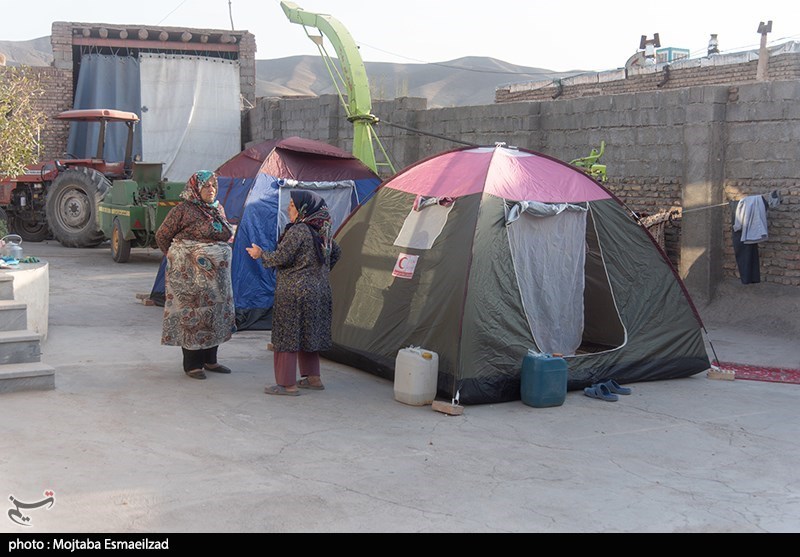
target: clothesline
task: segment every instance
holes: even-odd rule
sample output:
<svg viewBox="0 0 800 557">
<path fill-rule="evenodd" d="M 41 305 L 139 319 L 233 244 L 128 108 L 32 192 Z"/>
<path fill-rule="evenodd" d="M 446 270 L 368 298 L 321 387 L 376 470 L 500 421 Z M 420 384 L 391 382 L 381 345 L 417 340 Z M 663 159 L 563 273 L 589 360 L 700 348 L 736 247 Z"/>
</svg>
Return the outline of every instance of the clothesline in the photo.
<svg viewBox="0 0 800 557">
<path fill-rule="evenodd" d="M 727 206 L 733 201 L 739 201 L 737 200 L 731 200 L 726 202 L 710 205 L 692 208 L 690 209 L 684 209 L 679 212 L 683 213 L 687 213 L 717 207 L 723 206 Z M 765 196 L 769 196 L 773 193 L 777 193 L 777 190 L 772 190 L 772 191 L 759 195 Z M 800 188 L 800 186 L 790 186 L 784 189 L 787 189 L 791 190 L 795 189 Z"/>
<path fill-rule="evenodd" d="M 725 206 L 729 205 L 730 201 L 726 202 L 712 205 L 698 207 L 689 209 L 685 209 L 681 210 L 681 213 L 687 213 L 696 211 L 703 210 L 716 207 Z"/>
</svg>

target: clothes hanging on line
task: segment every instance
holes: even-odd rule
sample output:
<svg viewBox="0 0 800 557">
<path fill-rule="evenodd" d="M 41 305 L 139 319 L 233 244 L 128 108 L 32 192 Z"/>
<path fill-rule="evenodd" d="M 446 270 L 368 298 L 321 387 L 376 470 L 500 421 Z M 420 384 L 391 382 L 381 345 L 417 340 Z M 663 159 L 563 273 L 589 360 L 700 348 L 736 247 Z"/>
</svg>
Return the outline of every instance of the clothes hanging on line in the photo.
<svg viewBox="0 0 800 557">
<path fill-rule="evenodd" d="M 762 242 L 768 239 L 767 216 L 767 204 L 764 198 L 760 195 L 752 195 L 739 200 L 737 204 L 734 218 L 733 231 L 741 231 L 741 241 L 745 244 L 754 244 Z"/>
<path fill-rule="evenodd" d="M 758 243 L 767 239 L 766 211 L 767 203 L 763 196 L 757 195 L 730 202 L 732 227 L 733 231 L 732 237 L 736 262 L 742 284 L 760 283 L 760 263 Z"/>
</svg>

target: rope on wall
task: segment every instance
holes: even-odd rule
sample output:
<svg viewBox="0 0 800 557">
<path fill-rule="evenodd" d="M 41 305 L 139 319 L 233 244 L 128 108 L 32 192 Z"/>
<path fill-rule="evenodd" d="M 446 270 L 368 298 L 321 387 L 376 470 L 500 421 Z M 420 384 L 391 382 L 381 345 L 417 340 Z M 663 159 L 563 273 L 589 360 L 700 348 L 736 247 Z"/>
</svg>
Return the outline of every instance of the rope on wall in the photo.
<svg viewBox="0 0 800 557">
<path fill-rule="evenodd" d="M 444 136 L 405 126 L 389 122 L 381 119 L 380 122 L 387 125 L 415 133 L 432 137 L 464 145 L 475 147 L 479 147 L 480 145 L 474 143 L 458 140 Z"/>
</svg>

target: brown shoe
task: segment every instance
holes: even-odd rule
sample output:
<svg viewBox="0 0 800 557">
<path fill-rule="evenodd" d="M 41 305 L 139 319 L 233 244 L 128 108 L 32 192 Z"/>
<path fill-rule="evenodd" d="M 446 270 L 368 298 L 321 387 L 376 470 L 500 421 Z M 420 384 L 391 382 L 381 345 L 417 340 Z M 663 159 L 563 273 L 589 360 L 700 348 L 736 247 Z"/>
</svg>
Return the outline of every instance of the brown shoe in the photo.
<svg viewBox="0 0 800 557">
<path fill-rule="evenodd" d="M 209 364 L 205 364 L 203 368 L 207 371 L 218 373 L 227 374 L 231 374 L 231 369 L 223 365 L 219 364 L 215 364 L 215 367 L 211 367 Z"/>
<path fill-rule="evenodd" d="M 291 391 L 286 389 L 286 387 L 279 385 L 273 385 L 271 386 L 267 386 L 264 391 L 267 394 L 273 395 L 294 396 L 299 396 L 300 394 L 298 390 Z"/>
<path fill-rule="evenodd" d="M 319 384 L 315 384 L 311 383 L 308 377 L 302 377 L 297 383 L 298 388 L 313 390 L 323 390 L 325 389 L 324 385 L 320 382 Z"/>
<path fill-rule="evenodd" d="M 198 369 L 194 370 L 190 370 L 185 372 L 187 376 L 194 379 L 205 380 L 207 377 L 202 369 Z"/>
</svg>

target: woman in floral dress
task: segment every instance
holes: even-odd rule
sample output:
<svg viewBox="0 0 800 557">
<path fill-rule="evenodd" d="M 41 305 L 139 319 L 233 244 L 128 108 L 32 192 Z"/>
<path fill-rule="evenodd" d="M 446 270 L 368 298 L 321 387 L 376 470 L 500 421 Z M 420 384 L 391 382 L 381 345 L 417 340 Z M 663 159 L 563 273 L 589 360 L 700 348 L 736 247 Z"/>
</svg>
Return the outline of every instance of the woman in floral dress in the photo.
<svg viewBox="0 0 800 557">
<path fill-rule="evenodd" d="M 172 208 L 155 234 L 157 245 L 166 256 L 164 317 L 161 345 L 182 346 L 184 371 L 189 378 L 206 379 L 205 371 L 230 374 L 231 369 L 216 362 L 218 346 L 230 339 L 235 328 L 235 320 L 231 276 L 231 248 L 229 242 L 235 231 L 227 220 L 223 207 L 216 199 L 217 189 L 217 177 L 212 171 L 197 171 L 189 180 L 180 196 L 184 201 Z"/>
<path fill-rule="evenodd" d="M 266 394 L 297 396 L 300 388 L 316 390 L 324 389 L 320 376 L 320 352 L 331 347 L 332 297 L 328 274 L 340 257 L 340 247 L 332 237 L 330 214 L 323 198 L 311 192 L 292 190 L 288 211 L 290 221 L 281 236 L 275 251 L 267 252 L 255 243 L 245 249 L 253 259 L 260 259 L 264 267 L 276 268 L 276 282 L 274 298 L 272 338 L 274 366 L 276 384 L 265 387 Z M 298 363 L 301 379 L 297 381 Z"/>
</svg>

